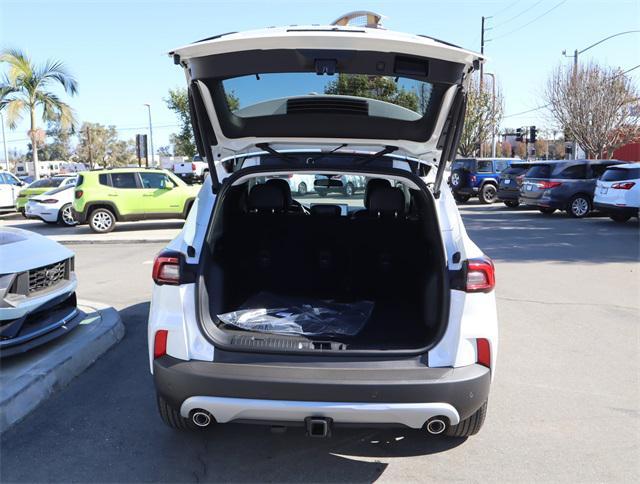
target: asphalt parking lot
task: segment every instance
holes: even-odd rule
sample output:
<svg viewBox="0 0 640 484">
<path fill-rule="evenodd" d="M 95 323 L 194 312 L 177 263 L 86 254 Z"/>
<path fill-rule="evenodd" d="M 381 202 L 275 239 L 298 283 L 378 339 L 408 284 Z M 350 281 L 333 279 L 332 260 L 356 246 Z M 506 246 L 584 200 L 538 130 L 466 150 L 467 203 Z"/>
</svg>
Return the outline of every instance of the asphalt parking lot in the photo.
<svg viewBox="0 0 640 484">
<path fill-rule="evenodd" d="M 76 251 L 79 297 L 109 303 L 119 309 L 128 331 L 123 341 L 76 380 L 3 435 L 0 441 L 0 479 L 4 482 L 63 481 L 67 482 L 196 481 L 423 481 L 432 480 L 499 481 L 637 481 L 640 475 L 640 407 L 639 354 L 640 290 L 639 265 L 640 232 L 637 223 L 616 224 L 600 216 L 577 221 L 559 213 L 547 217 L 533 211 L 469 204 L 461 209 L 470 237 L 496 261 L 501 345 L 487 420 L 480 434 L 467 440 L 445 440 L 409 430 L 335 430 L 333 439 L 308 439 L 299 428 L 278 435 L 261 426 L 224 425 L 201 433 L 177 433 L 165 427 L 157 415 L 146 350 L 146 319 L 149 305 L 151 261 L 164 244 L 70 245 Z"/>
</svg>

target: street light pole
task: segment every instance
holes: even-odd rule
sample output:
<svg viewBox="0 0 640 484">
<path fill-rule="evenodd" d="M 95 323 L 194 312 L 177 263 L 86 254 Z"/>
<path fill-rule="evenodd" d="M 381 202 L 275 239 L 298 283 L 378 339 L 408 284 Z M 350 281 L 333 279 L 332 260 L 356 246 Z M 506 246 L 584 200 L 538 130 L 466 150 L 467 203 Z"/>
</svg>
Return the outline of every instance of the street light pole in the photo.
<svg viewBox="0 0 640 484">
<path fill-rule="evenodd" d="M 7 147 L 5 131 L 4 124 L 4 117 L 2 112 L 0 112 L 0 121 L 3 140 L 3 147 L 4 157 L 5 167 L 6 171 L 9 171 L 9 163 Z"/>
<path fill-rule="evenodd" d="M 151 107 L 149 103 L 148 103 L 143 104 L 147 107 L 148 111 L 149 126 L 150 140 L 150 146 L 151 164 L 153 167 L 154 163 L 154 156 L 153 139 L 152 124 L 151 111 Z"/>
<path fill-rule="evenodd" d="M 610 39 L 623 35 L 634 33 L 640 33 L 640 30 L 630 30 L 628 31 L 624 31 L 613 34 L 598 41 L 581 50 L 575 49 L 573 55 L 567 55 L 566 50 L 562 52 L 563 56 L 568 57 L 573 57 L 573 72 L 574 80 L 577 75 L 578 69 L 578 56 L 583 53 L 600 44 Z M 577 143 L 578 142 L 574 141 L 573 146 L 573 159 L 577 159 Z"/>
</svg>

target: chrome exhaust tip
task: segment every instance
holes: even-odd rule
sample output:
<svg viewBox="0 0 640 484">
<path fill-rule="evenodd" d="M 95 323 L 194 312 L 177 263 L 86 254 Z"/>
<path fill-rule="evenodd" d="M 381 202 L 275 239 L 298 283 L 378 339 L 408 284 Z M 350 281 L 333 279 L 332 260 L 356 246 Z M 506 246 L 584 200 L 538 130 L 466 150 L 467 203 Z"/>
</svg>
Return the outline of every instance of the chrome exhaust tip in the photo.
<svg viewBox="0 0 640 484">
<path fill-rule="evenodd" d="M 426 429 L 430 434 L 434 435 L 438 435 L 443 433 L 446 429 L 446 422 L 440 417 L 435 417 L 426 422 Z"/>
<path fill-rule="evenodd" d="M 210 425 L 212 421 L 212 417 L 210 413 L 205 410 L 201 409 L 197 409 L 192 412 L 191 419 L 194 424 L 195 425 L 202 428 L 206 427 Z"/>
</svg>

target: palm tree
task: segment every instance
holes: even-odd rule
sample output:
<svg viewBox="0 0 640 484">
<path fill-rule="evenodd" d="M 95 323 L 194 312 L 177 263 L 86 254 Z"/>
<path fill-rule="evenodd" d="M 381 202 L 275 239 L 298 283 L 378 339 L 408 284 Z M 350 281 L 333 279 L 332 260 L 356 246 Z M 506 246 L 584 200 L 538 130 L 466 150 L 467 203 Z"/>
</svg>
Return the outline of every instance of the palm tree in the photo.
<svg viewBox="0 0 640 484">
<path fill-rule="evenodd" d="M 55 94 L 46 89 L 52 84 L 60 84 L 66 93 L 72 96 L 77 93 L 77 83 L 74 77 L 67 72 L 62 62 L 55 60 L 47 60 L 44 64 L 38 65 L 33 64 L 27 54 L 18 49 L 7 49 L 0 52 L 0 63 L 8 64 L 9 69 L 0 82 L 0 110 L 6 110 L 7 121 L 10 129 L 15 129 L 17 125 L 22 119 L 25 112 L 30 114 L 30 126 L 29 137 L 31 138 L 34 167 L 34 178 L 39 179 L 38 154 L 37 146 L 38 141 L 37 112 L 41 109 L 43 122 L 55 121 L 59 123 L 61 128 L 72 130 L 76 122 L 74 112 L 70 106 L 64 102 Z"/>
</svg>

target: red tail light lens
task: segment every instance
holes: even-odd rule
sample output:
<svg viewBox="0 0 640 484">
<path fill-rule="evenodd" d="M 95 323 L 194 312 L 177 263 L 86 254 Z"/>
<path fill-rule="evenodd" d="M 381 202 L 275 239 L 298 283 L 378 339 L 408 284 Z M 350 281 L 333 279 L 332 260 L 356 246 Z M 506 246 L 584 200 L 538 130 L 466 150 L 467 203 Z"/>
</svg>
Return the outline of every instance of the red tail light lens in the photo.
<svg viewBox="0 0 640 484">
<path fill-rule="evenodd" d="M 196 164 L 194 163 L 191 164 L 191 169 L 194 171 L 196 171 Z"/>
<path fill-rule="evenodd" d="M 562 183 L 561 182 L 541 181 L 543 182 L 538 182 L 538 186 L 542 189 L 551 189 L 562 185 Z"/>
<path fill-rule="evenodd" d="M 160 330 L 155 333 L 154 344 L 154 359 L 158 358 L 165 355 L 166 351 L 168 332 L 167 330 Z"/>
<path fill-rule="evenodd" d="M 44 199 L 46 200 L 42 200 L 38 201 L 41 203 L 48 204 L 53 204 L 58 202 L 58 200 L 56 199 Z"/>
<path fill-rule="evenodd" d="M 468 260 L 467 267 L 466 292 L 470 293 L 475 292 L 489 292 L 495 288 L 495 269 L 492 260 L 487 257 Z"/>
<path fill-rule="evenodd" d="M 475 184 L 477 179 L 478 178 L 474 175 L 473 174 L 470 178 L 472 184 Z"/>
<path fill-rule="evenodd" d="M 155 283 L 159 285 L 180 285 L 180 257 L 178 253 L 171 251 L 163 251 L 155 258 L 152 271 L 152 277 Z"/>
<path fill-rule="evenodd" d="M 636 184 L 633 182 L 623 182 L 621 183 L 615 183 L 610 187 L 613 189 L 617 189 L 628 190 L 632 188 Z"/>
<path fill-rule="evenodd" d="M 75 199 L 79 199 L 82 198 L 83 194 L 83 190 L 75 190 Z"/>
<path fill-rule="evenodd" d="M 491 354 L 490 345 L 488 340 L 483 338 L 476 339 L 477 345 L 477 363 L 482 365 L 488 368 L 491 368 Z"/>
</svg>

